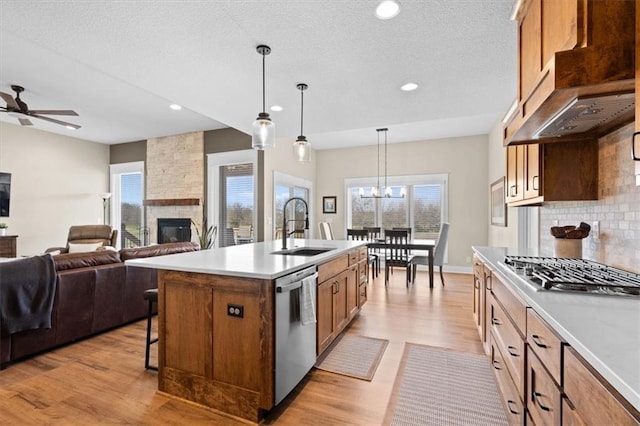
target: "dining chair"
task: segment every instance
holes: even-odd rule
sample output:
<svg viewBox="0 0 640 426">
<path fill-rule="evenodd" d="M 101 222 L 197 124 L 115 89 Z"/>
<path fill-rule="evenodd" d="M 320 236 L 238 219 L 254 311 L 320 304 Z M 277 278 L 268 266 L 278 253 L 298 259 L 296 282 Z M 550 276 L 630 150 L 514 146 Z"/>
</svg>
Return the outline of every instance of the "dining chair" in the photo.
<svg viewBox="0 0 640 426">
<path fill-rule="evenodd" d="M 393 227 L 392 230 L 403 230 L 407 231 L 408 236 L 408 240 L 412 240 L 412 228 L 410 227 Z M 411 254 L 411 250 L 408 250 L 407 253 L 410 254 Z"/>
<path fill-rule="evenodd" d="M 326 240 L 334 240 L 334 236 L 331 225 L 329 222 L 319 222 L 318 225 L 321 237 L 321 239 Z"/>
<path fill-rule="evenodd" d="M 347 229 L 347 240 L 354 240 L 365 241 L 369 240 L 369 234 L 367 230 L 363 229 Z M 369 267 L 374 271 L 378 260 L 377 256 L 375 256 L 368 254 L 367 265 Z M 373 279 L 373 272 L 372 277 Z"/>
<path fill-rule="evenodd" d="M 404 267 L 406 270 L 406 286 L 408 287 L 411 277 L 412 256 L 408 252 L 408 234 L 406 230 L 385 230 L 385 243 L 386 247 L 385 262 L 385 286 L 388 286 L 390 268 L 395 267 Z"/>
<path fill-rule="evenodd" d="M 448 237 L 449 223 L 443 223 L 433 251 L 433 266 L 438 266 L 442 285 L 444 286 L 443 268 L 444 254 Z M 429 265 L 429 255 L 414 255 L 412 259 L 412 281 L 415 282 L 415 280 L 417 265 Z"/>
<path fill-rule="evenodd" d="M 380 271 L 380 260 L 381 256 L 379 248 L 369 248 L 368 251 L 369 256 L 373 256 L 375 259 L 375 268 L 372 268 L 372 279 L 378 276 Z M 381 227 L 366 227 L 366 226 L 362 228 L 368 232 L 368 240 L 373 242 L 381 239 Z"/>
</svg>

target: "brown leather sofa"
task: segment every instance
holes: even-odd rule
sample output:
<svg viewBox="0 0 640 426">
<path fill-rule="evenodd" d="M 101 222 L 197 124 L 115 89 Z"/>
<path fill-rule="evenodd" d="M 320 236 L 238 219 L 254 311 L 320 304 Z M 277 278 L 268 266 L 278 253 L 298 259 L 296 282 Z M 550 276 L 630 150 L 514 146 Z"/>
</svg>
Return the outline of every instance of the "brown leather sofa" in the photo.
<svg viewBox="0 0 640 426">
<path fill-rule="evenodd" d="M 128 266 L 123 262 L 129 259 L 164 255 L 199 250 L 199 245 L 190 243 L 170 243 L 132 249 L 123 249 L 118 252 L 105 250 L 82 253 L 68 253 L 54 256 L 57 280 L 50 329 L 41 329 L 20 332 L 0 337 L 0 369 L 14 361 L 144 318 L 147 314 L 147 305 L 143 297 L 144 290 L 157 287 L 157 271 L 153 269 Z"/>
</svg>

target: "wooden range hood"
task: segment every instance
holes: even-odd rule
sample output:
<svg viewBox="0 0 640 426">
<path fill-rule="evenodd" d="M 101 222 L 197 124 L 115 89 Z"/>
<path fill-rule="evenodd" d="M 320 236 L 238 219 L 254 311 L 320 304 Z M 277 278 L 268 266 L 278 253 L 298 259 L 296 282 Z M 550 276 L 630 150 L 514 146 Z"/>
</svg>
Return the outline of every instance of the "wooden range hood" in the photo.
<svg viewBox="0 0 640 426">
<path fill-rule="evenodd" d="M 633 121 L 635 114 L 635 1 L 595 0 L 521 0 L 513 16 L 518 21 L 519 65 L 518 99 L 505 118 L 504 144 L 542 143 L 571 140 L 590 140 L 597 138 Z"/>
</svg>

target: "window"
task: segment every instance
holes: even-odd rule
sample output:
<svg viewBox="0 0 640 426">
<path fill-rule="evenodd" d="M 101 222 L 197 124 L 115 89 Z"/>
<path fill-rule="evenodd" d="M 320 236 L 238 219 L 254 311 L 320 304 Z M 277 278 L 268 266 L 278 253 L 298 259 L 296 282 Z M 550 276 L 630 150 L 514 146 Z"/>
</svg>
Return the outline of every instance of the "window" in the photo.
<svg viewBox="0 0 640 426">
<path fill-rule="evenodd" d="M 284 173 L 274 172 L 274 183 L 275 187 L 274 198 L 274 238 L 278 239 L 282 238 L 283 209 L 285 202 L 292 197 L 298 197 L 303 199 L 309 204 L 309 212 L 313 211 L 310 203 L 311 195 L 311 182 L 303 179 L 283 174 Z M 288 206 L 287 219 L 296 219 L 287 225 L 290 230 L 294 225 L 297 237 L 303 238 L 305 213 L 304 204 L 300 202 L 291 202 Z M 311 216 L 310 223 L 312 223 Z"/>
<path fill-rule="evenodd" d="M 348 196 L 347 217 L 347 228 L 361 228 L 365 226 L 379 226 L 383 229 L 390 229 L 394 227 L 411 227 L 413 231 L 413 238 L 422 239 L 436 239 L 439 232 L 441 223 L 446 222 L 448 215 L 447 197 L 448 189 L 448 175 L 444 174 L 410 176 L 388 177 L 388 183 L 394 196 L 398 196 L 403 190 L 407 194 L 405 198 L 384 198 L 376 199 L 359 197 L 360 188 L 364 188 L 365 193 L 370 193 L 369 188 L 376 185 L 376 178 L 349 179 L 345 181 Z"/>
<path fill-rule="evenodd" d="M 144 186 L 143 174 L 144 162 L 138 162 L 126 163 L 110 165 L 110 175 L 112 196 L 111 201 L 111 223 L 114 229 L 119 229 L 117 246 L 123 248 L 138 247 L 147 244 L 148 231 L 144 226 L 143 202 Z"/>
</svg>

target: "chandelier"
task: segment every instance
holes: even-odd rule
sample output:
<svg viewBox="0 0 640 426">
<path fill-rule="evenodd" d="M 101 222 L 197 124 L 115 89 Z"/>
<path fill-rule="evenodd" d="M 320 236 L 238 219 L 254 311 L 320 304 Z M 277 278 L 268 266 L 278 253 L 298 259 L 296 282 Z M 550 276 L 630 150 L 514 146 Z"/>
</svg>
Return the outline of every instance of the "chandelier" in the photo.
<svg viewBox="0 0 640 426">
<path fill-rule="evenodd" d="M 388 128 L 378 128 L 377 130 L 377 186 L 371 188 L 370 195 L 365 195 L 364 187 L 359 189 L 359 194 L 360 198 L 405 198 L 406 193 L 406 189 L 403 187 L 400 192 L 400 195 L 394 196 L 391 188 L 387 184 L 387 136 Z M 384 193 L 382 192 L 382 188 L 380 185 L 380 133 L 384 131 Z"/>
</svg>

